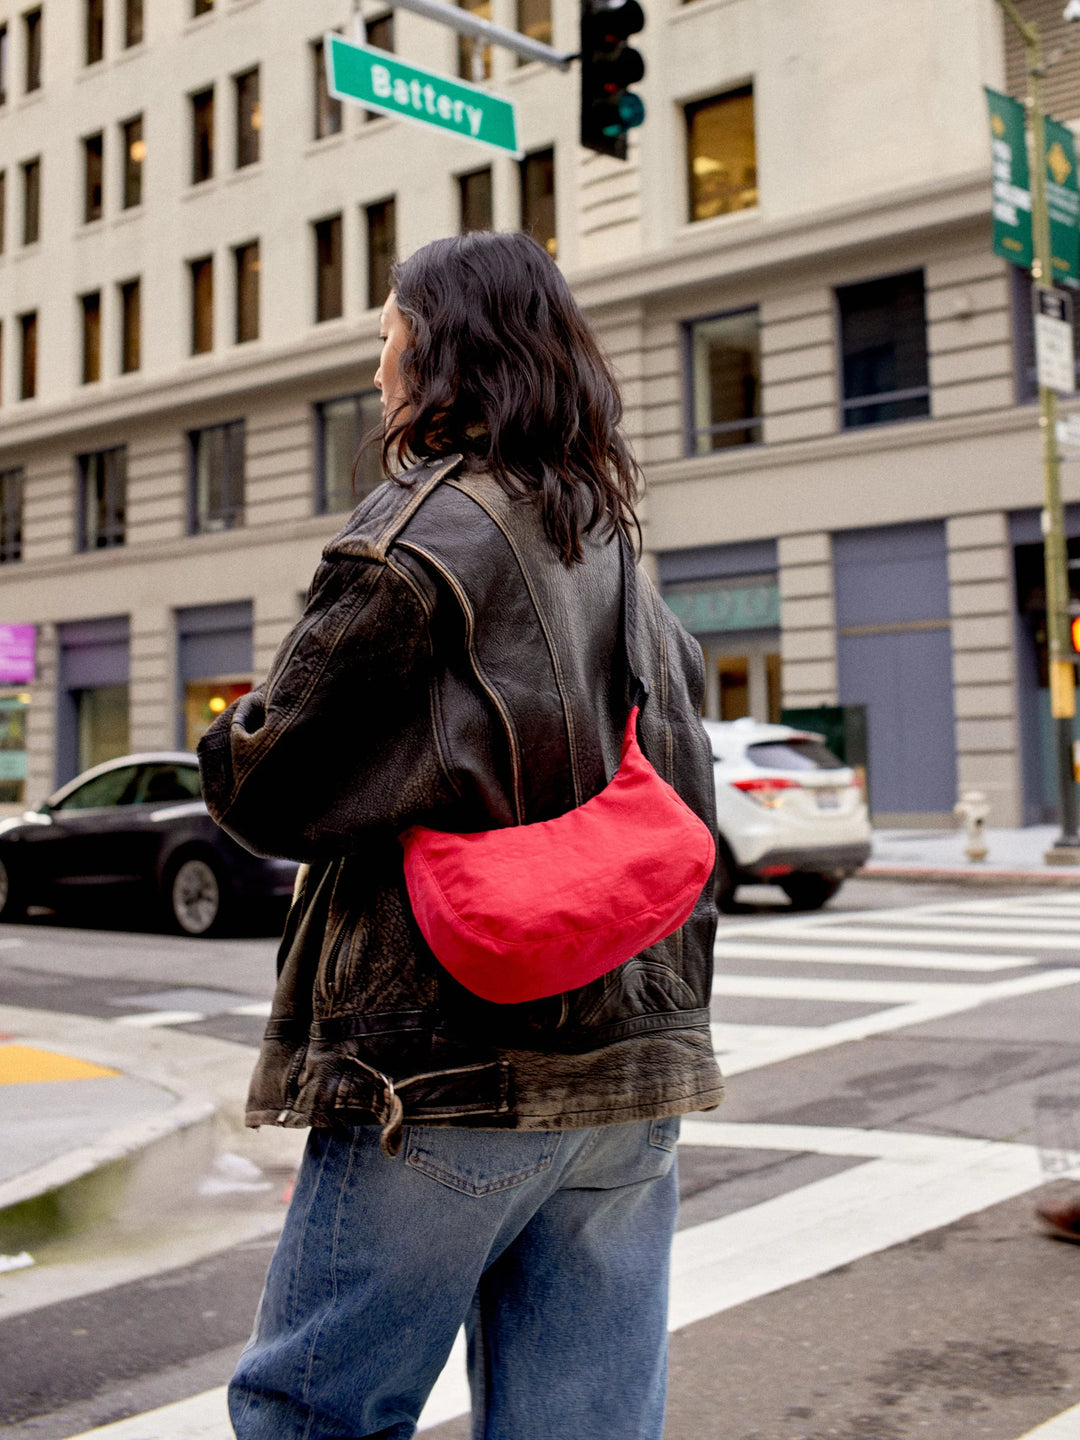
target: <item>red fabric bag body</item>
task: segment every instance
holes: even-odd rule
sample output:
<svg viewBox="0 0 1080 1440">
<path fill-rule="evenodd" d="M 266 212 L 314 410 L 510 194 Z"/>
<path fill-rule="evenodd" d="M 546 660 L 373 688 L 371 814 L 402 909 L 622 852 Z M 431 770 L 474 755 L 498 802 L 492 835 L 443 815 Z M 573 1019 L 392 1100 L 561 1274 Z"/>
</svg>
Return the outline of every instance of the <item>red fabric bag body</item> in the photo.
<svg viewBox="0 0 1080 1440">
<path fill-rule="evenodd" d="M 417 825 L 403 835 L 406 881 L 417 924 L 438 961 L 468 990 L 486 1000 L 508 1004 L 540 999 L 588 984 L 685 924 L 711 875 L 715 858 L 715 841 L 708 828 L 646 759 L 636 740 L 639 706 L 649 689 L 630 669 L 636 618 L 636 585 L 629 543 L 621 537 L 623 577 L 623 632 L 631 706 L 616 776 L 592 799 L 554 819 L 474 833 L 445 833 Z"/>
</svg>

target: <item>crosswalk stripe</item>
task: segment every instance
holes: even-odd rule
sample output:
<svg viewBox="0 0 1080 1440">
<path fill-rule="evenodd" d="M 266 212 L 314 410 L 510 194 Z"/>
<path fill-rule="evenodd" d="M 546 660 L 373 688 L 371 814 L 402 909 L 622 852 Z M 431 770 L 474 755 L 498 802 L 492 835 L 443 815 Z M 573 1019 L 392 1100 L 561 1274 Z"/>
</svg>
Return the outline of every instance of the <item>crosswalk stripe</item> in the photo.
<svg viewBox="0 0 1080 1440">
<path fill-rule="evenodd" d="M 894 927 L 923 932 L 928 925 L 961 933 L 976 932 L 979 943 L 985 943 L 987 932 L 1001 935 L 1010 943 L 1017 943 L 1017 935 L 1038 936 L 1048 933 L 1058 936 L 1053 948 L 1080 948 L 1080 921 L 1072 924 L 1060 920 L 1022 915 L 959 915 L 941 914 L 928 917 L 916 914 L 893 916 L 881 927 L 886 931 Z M 876 928 L 877 917 L 872 917 Z"/>
<path fill-rule="evenodd" d="M 1035 962 L 1032 957 L 1017 954 L 1007 955 L 972 954 L 948 950 L 928 950 L 914 947 L 901 949 L 880 947 L 855 949 L 848 945 L 822 944 L 785 944 L 749 941 L 728 942 L 726 938 L 717 943 L 714 953 L 717 961 L 759 960 L 789 962 L 808 962 L 844 965 L 985 972 L 1033 966 Z M 761 933 L 768 933 L 764 926 Z"/>
<path fill-rule="evenodd" d="M 932 982 L 818 978 L 801 976 L 777 976 L 719 973 L 714 976 L 712 991 L 713 997 L 730 997 L 863 1003 L 897 1004 L 933 998 L 945 993 L 967 994 L 981 989 L 980 983 Z"/>
<path fill-rule="evenodd" d="M 1025 1433 L 1019 1440 L 1080 1440 L 1080 1405 L 1077 1405 Z"/>
<path fill-rule="evenodd" d="M 909 938 L 927 945 L 988 946 L 999 948 L 1008 945 L 1016 945 L 1021 939 L 1025 948 L 1045 950 L 1080 950 L 1080 936 L 1046 935 L 1014 932 L 1004 933 L 966 928 L 951 929 L 935 916 L 939 928 L 923 927 L 921 922 L 893 921 L 880 926 L 864 924 L 837 927 L 827 932 L 829 944 L 881 943 L 902 938 L 906 942 Z M 785 939 L 824 939 L 822 931 L 814 926 L 784 926 L 781 933 Z M 762 925 L 753 930 L 743 930 L 743 934 L 755 935 L 776 934 L 779 928 Z"/>
<path fill-rule="evenodd" d="M 138 1012 L 118 1017 L 111 1023 L 131 1028 L 153 1028 L 198 1022 L 207 1018 L 204 1012 L 178 1010 Z"/>
</svg>

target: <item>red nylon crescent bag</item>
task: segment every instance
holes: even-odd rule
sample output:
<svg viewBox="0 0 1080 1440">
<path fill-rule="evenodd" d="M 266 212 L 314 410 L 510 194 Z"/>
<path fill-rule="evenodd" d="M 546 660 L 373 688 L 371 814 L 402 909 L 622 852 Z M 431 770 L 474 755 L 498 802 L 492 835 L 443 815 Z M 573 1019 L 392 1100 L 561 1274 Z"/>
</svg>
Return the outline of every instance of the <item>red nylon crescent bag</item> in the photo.
<svg viewBox="0 0 1080 1440">
<path fill-rule="evenodd" d="M 715 844 L 709 829 L 652 766 L 637 744 L 637 719 L 649 687 L 634 674 L 631 658 L 636 625 L 636 587 L 629 543 L 620 537 L 623 596 L 622 632 L 631 705 L 617 773 L 602 791 L 583 804 L 554 819 L 474 833 L 445 833 L 417 825 L 403 835 L 406 882 L 416 920 L 435 957 L 461 985 L 485 1000 L 508 1004 L 540 999 L 588 984 L 684 925 L 713 872 Z"/>
</svg>

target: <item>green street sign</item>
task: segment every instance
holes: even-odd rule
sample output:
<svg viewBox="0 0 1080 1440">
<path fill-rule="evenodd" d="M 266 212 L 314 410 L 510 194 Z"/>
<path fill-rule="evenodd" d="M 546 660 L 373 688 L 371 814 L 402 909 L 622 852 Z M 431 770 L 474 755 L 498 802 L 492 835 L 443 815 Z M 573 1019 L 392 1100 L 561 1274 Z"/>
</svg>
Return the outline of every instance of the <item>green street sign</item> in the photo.
<svg viewBox="0 0 1080 1440">
<path fill-rule="evenodd" d="M 992 200 L 994 253 L 1020 267 L 1030 269 L 1033 261 L 1032 204 L 1026 134 L 1025 108 L 1019 101 L 986 87 L 990 118 L 993 175 Z M 1047 117 L 1045 127 L 1047 201 L 1050 220 L 1052 265 L 1051 282 L 1075 287 L 1080 284 L 1080 196 L 1074 138 L 1067 127 Z"/>
<path fill-rule="evenodd" d="M 519 157 L 514 104 L 476 86 L 410 65 L 381 49 L 345 40 L 334 32 L 324 36 L 328 89 L 334 97 L 380 113 L 401 117 Z"/>
</svg>

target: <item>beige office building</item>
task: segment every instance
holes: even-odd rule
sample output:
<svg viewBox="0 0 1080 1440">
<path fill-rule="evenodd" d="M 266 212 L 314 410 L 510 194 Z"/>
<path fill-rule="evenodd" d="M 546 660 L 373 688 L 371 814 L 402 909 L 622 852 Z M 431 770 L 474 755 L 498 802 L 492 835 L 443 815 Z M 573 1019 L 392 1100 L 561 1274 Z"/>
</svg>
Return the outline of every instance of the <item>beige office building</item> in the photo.
<svg viewBox="0 0 1080 1440">
<path fill-rule="evenodd" d="M 874 810 L 917 823 L 950 811 L 960 788 L 987 790 L 999 825 L 1043 818 L 1052 806 L 1041 587 L 1040 471 L 1026 279 L 990 253 L 990 147 L 983 84 L 1014 89 L 1023 79 L 994 0 L 645 0 L 646 117 L 624 164 L 578 147 L 577 76 L 472 47 L 429 20 L 367 7 L 368 40 L 426 68 L 471 75 L 517 104 L 522 159 L 332 100 L 321 80 L 320 35 L 351 26 L 348 0 L 0 0 L 0 324 L 0 626 L 35 626 L 35 676 L 0 690 L 0 800 L 33 804 L 85 765 L 122 751 L 192 745 L 215 711 L 261 674 L 297 613 L 322 546 L 355 501 L 348 474 L 357 437 L 373 417 L 378 314 L 391 258 L 460 228 L 529 228 L 558 258 L 623 376 L 629 429 L 647 476 L 646 547 L 665 594 L 706 650 L 709 713 L 728 718 L 843 704 L 866 718 Z M 577 0 L 483 0 L 479 12 L 570 51 L 577 47 Z M 1068 59 L 1050 90 L 1060 118 L 1080 115 L 1077 63 Z M 1059 35 L 1061 3 L 1021 0 L 1022 11 Z M 1080 502 L 1080 472 L 1064 466 L 1066 499 Z M 1080 537 L 1080 504 L 1069 509 L 1070 533 Z"/>
</svg>

